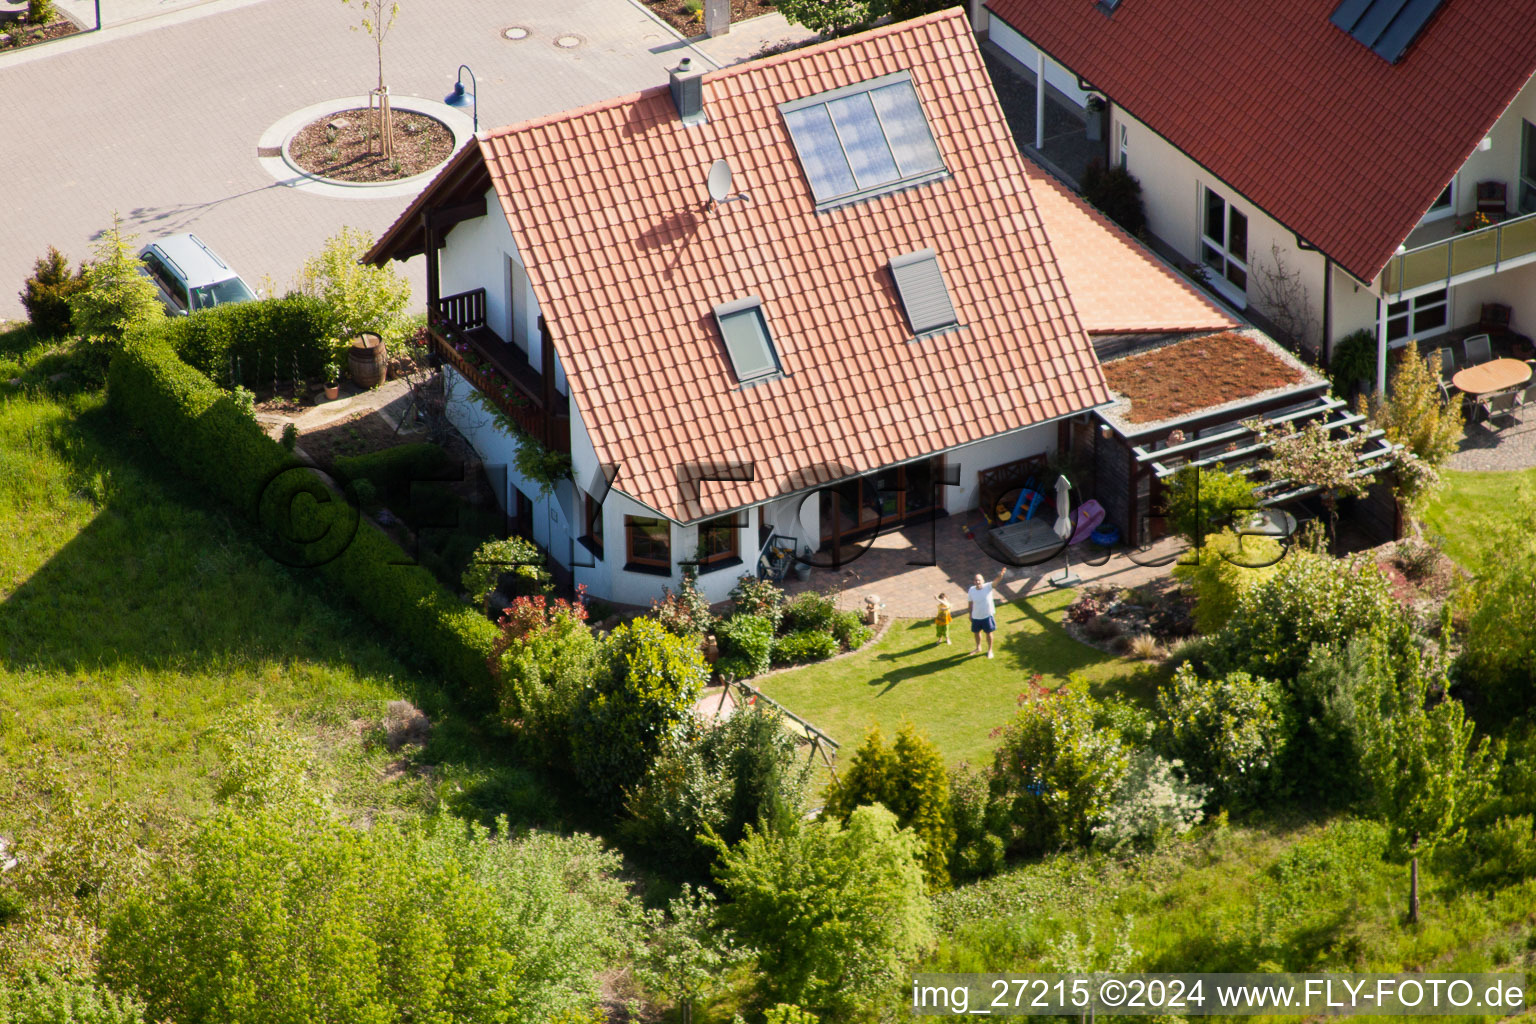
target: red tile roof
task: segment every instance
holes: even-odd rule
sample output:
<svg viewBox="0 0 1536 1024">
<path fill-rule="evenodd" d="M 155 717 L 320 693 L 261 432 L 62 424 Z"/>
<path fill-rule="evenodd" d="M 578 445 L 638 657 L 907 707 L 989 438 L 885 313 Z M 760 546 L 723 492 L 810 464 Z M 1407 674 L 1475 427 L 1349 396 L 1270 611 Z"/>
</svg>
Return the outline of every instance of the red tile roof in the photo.
<svg viewBox="0 0 1536 1024">
<path fill-rule="evenodd" d="M 599 462 L 620 466 L 613 488 L 673 518 L 689 521 L 1081 411 L 1111 398 L 1071 293 L 1082 277 L 1088 322 L 1148 330 L 1230 324 L 1105 221 L 1059 194 L 1017 151 L 963 13 L 954 10 L 710 73 L 702 80 L 708 122 L 684 127 L 665 87 L 488 133 L 448 166 L 369 253 L 372 261 L 419 251 L 419 211 L 465 184 L 482 160 L 501 200 Z M 818 213 L 777 105 L 898 71 L 909 71 L 949 173 L 937 181 Z M 914 343 L 886 265 L 892 256 L 934 248 L 962 327 Z M 712 307 L 748 295 L 759 295 L 786 377 L 742 389 L 735 381 Z M 702 507 L 678 483 L 683 463 L 723 460 L 751 462 L 753 481 L 705 485 Z M 746 200 L 713 207 L 707 202 L 706 173 L 719 158 L 728 159 Z M 1091 263 L 1095 255 L 1119 270 L 1152 308 L 1132 311 Z M 1050 237 L 1059 230 L 1073 255 L 1057 263 Z"/>
<path fill-rule="evenodd" d="M 1536 0 L 1447 0 L 1398 63 L 1390 64 L 1328 21 L 1339 0 L 1124 0 L 1109 17 L 1092 0 L 987 0 L 989 10 L 1311 244 L 1319 247 L 1359 279 L 1373 279 L 1536 69 Z"/>
<path fill-rule="evenodd" d="M 1223 329 L 1237 326 L 1237 322 L 1182 275 L 1148 253 L 1143 245 L 1029 158 L 1024 161 L 1030 194 L 1036 203 L 1057 260 L 1084 329 L 1091 334 L 1146 333 Z"/>
</svg>

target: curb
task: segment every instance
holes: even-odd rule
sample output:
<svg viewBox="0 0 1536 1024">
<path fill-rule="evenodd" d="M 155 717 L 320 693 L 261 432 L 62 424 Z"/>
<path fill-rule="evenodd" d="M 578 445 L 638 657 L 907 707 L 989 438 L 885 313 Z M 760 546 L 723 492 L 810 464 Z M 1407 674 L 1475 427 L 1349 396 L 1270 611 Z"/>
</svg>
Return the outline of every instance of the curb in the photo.
<svg viewBox="0 0 1536 1024">
<path fill-rule="evenodd" d="M 257 144 L 257 158 L 263 169 L 280 185 L 299 191 L 328 198 L 367 199 L 414 197 L 425 183 L 435 176 L 447 161 L 412 177 L 385 182 L 350 183 L 321 178 L 299 168 L 290 161 L 286 153 L 289 140 L 302 128 L 327 113 L 368 106 L 369 98 L 365 97 L 346 97 L 317 103 L 286 115 L 263 132 Z M 454 135 L 454 155 L 473 137 L 471 117 L 439 101 L 404 95 L 390 98 L 392 109 L 424 114 L 442 121 Z"/>
</svg>

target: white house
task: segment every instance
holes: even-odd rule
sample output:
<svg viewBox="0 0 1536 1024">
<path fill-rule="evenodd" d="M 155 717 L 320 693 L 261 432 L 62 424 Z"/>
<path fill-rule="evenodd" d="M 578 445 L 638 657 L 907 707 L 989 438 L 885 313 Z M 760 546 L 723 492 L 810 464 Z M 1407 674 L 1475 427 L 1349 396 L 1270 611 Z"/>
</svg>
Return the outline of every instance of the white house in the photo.
<svg viewBox="0 0 1536 1024">
<path fill-rule="evenodd" d="M 1280 326 L 1295 325 L 1303 343 L 1327 356 L 1338 339 L 1363 328 L 1375 331 L 1378 347 L 1377 387 L 1384 386 L 1387 348 L 1415 339 L 1427 343 L 1458 328 L 1495 327 L 1512 312 L 1512 329 L 1536 335 L 1536 86 L 1536 0 L 1288 0 L 1279 4 L 1222 0 L 974 0 L 974 15 L 992 42 L 1034 71 L 1061 97 L 1102 120 L 1106 164 L 1123 164 L 1141 181 L 1150 231 L 1166 250 L 1204 268 L 1211 288 L 1237 309 L 1253 309 Z M 1479 230 L 1473 217 L 1480 208 L 1492 214 Z"/>
<path fill-rule="evenodd" d="M 975 507 L 981 470 L 1056 450 L 1070 422 L 1111 400 L 1089 335 L 1221 330 L 1235 321 L 1163 264 L 1018 154 L 963 13 L 953 10 L 717 71 L 674 70 L 666 86 L 483 134 L 453 159 L 367 255 L 372 263 L 426 253 L 431 328 L 451 392 L 450 415 L 488 463 L 507 466 L 505 506 L 592 595 L 631 605 L 649 602 L 694 562 L 708 598 L 719 601 L 771 542 L 815 550 L 906 521 Z M 571 476 L 542 485 L 518 467 L 518 451 L 570 453 Z"/>
</svg>

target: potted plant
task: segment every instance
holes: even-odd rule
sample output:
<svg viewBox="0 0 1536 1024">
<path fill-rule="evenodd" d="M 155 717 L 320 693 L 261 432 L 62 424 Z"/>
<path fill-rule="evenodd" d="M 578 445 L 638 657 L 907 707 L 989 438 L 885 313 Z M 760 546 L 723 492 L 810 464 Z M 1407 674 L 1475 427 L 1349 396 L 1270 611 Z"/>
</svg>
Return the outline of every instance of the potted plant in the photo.
<svg viewBox="0 0 1536 1024">
<path fill-rule="evenodd" d="M 339 381 L 341 370 L 339 362 L 333 361 L 326 366 L 326 384 L 324 390 L 324 397 L 328 400 L 333 400 L 339 397 Z"/>
</svg>

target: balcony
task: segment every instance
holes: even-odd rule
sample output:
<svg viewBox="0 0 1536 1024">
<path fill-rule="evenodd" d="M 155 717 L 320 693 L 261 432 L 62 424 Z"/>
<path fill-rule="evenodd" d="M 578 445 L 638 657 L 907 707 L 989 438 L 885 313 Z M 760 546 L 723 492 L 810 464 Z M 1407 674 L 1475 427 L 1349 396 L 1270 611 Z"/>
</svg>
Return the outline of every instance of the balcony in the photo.
<svg viewBox="0 0 1536 1024">
<path fill-rule="evenodd" d="M 507 343 L 486 324 L 486 296 L 483 288 L 438 299 L 429 316 L 429 329 L 437 355 L 489 399 L 522 432 L 535 438 L 554 451 L 570 452 L 570 425 L 567 397 L 554 390 L 552 378 L 532 368 L 525 355 L 515 346 Z M 544 365 L 553 366 L 553 347 L 546 330 L 544 334 Z"/>
<path fill-rule="evenodd" d="M 1382 293 L 1390 298 L 1425 287 L 1445 287 L 1536 261 L 1536 213 L 1508 219 L 1474 231 L 1453 234 L 1446 238 L 1404 250 L 1393 256 L 1382 272 Z"/>
</svg>

